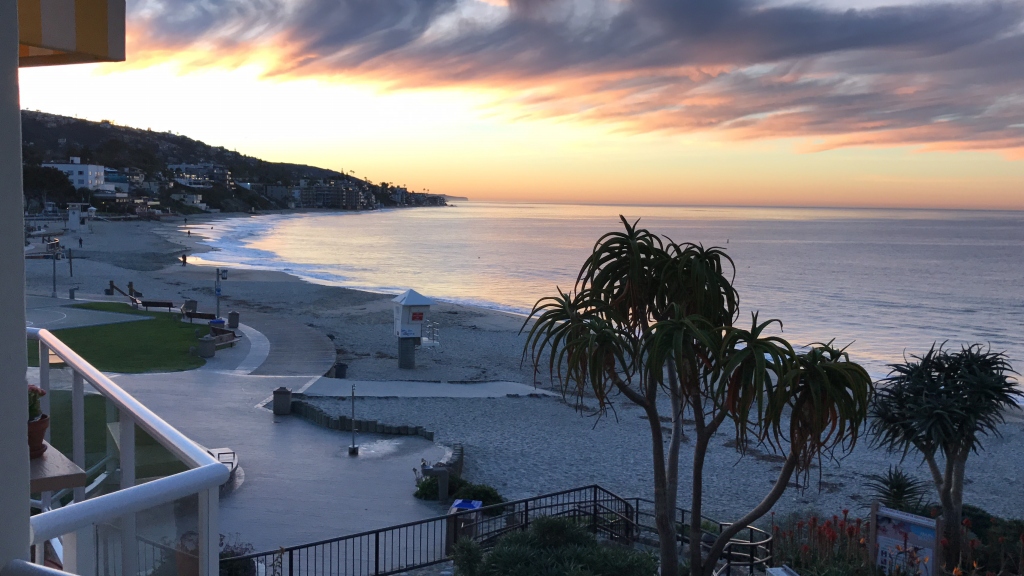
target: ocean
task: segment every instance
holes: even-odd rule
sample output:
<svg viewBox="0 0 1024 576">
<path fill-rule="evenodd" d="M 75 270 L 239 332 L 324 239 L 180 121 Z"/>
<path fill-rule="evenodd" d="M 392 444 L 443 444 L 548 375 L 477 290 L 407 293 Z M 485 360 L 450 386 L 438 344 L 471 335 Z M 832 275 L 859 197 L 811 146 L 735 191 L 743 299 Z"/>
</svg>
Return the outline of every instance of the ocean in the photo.
<svg viewBox="0 0 1024 576">
<path fill-rule="evenodd" d="M 887 374 L 886 365 L 926 351 L 932 343 L 948 341 L 948 346 L 980 342 L 1007 353 L 1016 369 L 1024 372 L 1024 213 L 915 210 L 625 206 L 457 202 L 455 207 L 381 210 L 372 212 L 280 214 L 220 220 L 204 233 L 219 252 L 206 254 L 206 260 L 234 266 L 286 271 L 312 282 L 394 294 L 412 288 L 436 299 L 525 314 L 539 298 L 571 288 L 581 265 L 601 234 L 621 228 L 620 214 L 648 229 L 677 241 L 724 247 L 735 263 L 743 323 L 748 323 L 751 311 L 784 321 L 784 335 L 794 346 L 834 339 L 877 378 Z"/>
</svg>

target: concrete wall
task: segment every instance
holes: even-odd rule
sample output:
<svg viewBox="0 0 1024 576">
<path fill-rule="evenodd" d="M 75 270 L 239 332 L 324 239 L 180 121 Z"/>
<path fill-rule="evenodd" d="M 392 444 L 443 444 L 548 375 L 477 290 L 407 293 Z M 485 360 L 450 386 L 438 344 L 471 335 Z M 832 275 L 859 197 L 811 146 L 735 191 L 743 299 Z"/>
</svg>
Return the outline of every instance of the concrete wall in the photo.
<svg viewBox="0 0 1024 576">
<path fill-rule="evenodd" d="M 18 30 L 17 1 L 3 0 L 0 4 L 0 262 L 3 272 L 0 276 L 0 425 L 0 461 L 3 467 L 0 479 L 0 568 L 13 558 L 27 559 L 29 532 L 29 469 L 27 439 L 27 425 L 28 403 L 25 376 L 26 371 L 24 237 L 20 110 L 18 78 Z"/>
</svg>

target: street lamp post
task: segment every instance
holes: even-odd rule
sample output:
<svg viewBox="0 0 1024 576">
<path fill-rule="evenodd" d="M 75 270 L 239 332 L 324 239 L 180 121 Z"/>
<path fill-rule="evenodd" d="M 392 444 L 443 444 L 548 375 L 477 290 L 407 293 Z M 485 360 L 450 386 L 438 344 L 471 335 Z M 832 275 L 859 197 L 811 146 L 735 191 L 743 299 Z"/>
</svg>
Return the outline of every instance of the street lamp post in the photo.
<svg viewBox="0 0 1024 576">
<path fill-rule="evenodd" d="M 355 415 L 355 384 L 352 384 L 351 401 L 351 423 L 352 441 L 347 453 L 351 456 L 357 456 L 359 452 L 359 447 L 355 442 L 357 429 Z"/>
<path fill-rule="evenodd" d="M 227 269 L 216 268 L 215 286 L 216 304 L 216 317 L 220 319 L 220 307 L 221 285 L 221 281 L 227 279 Z"/>
</svg>

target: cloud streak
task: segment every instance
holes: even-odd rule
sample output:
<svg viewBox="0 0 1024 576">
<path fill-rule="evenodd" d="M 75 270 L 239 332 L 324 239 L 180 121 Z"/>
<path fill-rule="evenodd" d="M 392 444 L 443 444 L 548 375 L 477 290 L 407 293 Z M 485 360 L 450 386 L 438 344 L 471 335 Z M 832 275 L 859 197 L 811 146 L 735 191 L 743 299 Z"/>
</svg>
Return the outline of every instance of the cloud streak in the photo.
<svg viewBox="0 0 1024 576">
<path fill-rule="evenodd" d="M 1024 0 L 913 4 L 861 10 L 839 10 L 816 5 L 776 5 L 750 0 L 509 0 L 505 6 L 471 0 L 138 0 L 129 3 L 129 24 L 137 52 L 204 51 L 208 54 L 195 65 L 245 61 L 251 55 L 273 53 L 270 74 L 376 78 L 398 87 L 480 86 L 505 90 L 525 116 L 572 116 L 637 132 L 717 131 L 730 138 L 810 138 L 810 149 L 863 145 L 917 145 L 937 149 L 1024 150 Z"/>
</svg>

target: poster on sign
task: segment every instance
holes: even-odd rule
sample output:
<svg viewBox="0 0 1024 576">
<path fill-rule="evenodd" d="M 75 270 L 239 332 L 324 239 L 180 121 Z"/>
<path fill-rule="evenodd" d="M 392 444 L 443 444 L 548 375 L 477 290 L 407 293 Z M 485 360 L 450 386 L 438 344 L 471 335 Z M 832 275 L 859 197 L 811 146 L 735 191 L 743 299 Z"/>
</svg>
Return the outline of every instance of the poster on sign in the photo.
<svg viewBox="0 0 1024 576">
<path fill-rule="evenodd" d="M 872 536 L 873 552 L 877 566 L 883 574 L 906 574 L 924 576 L 936 576 L 935 566 L 938 562 L 939 539 L 941 532 L 941 519 L 923 517 L 888 508 L 876 502 L 872 506 Z"/>
<path fill-rule="evenodd" d="M 412 312 L 411 315 L 411 321 L 414 322 L 419 322 L 423 321 L 424 313 L 422 312 Z"/>
</svg>

